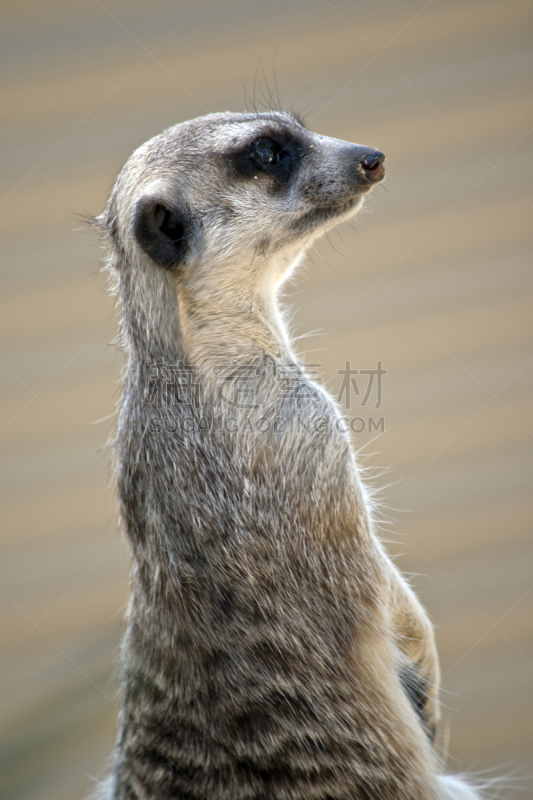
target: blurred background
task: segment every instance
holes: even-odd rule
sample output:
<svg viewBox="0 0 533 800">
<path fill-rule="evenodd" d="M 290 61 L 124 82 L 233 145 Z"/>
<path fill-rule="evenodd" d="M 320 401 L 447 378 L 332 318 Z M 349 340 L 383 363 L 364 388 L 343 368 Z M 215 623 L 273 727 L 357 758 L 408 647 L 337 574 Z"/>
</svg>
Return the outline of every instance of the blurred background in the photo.
<svg viewBox="0 0 533 800">
<path fill-rule="evenodd" d="M 0 231 L 2 258 L 0 321 L 2 555 L 0 559 L 1 791 L 12 800 L 73 800 L 83 797 L 103 771 L 113 744 L 118 701 L 113 671 L 128 591 L 128 553 L 118 530 L 106 440 L 112 427 L 122 356 L 113 346 L 117 317 L 106 289 L 95 233 L 83 227 L 80 215 L 100 213 L 118 169 L 137 146 L 169 125 L 209 112 L 268 106 L 276 83 L 285 106 L 304 112 L 310 129 L 378 148 L 387 153 L 387 176 L 357 220 L 320 241 L 289 292 L 294 329 L 301 352 L 316 364 L 335 396 L 342 390 L 342 369 L 385 370 L 379 409 L 376 384 L 363 405 L 367 376 L 358 375 L 349 397 L 356 446 L 364 447 L 365 465 L 391 470 L 379 479 L 390 524 L 383 533 L 435 621 L 443 671 L 443 720 L 438 740 L 450 769 L 512 776 L 498 797 L 521 798 L 533 794 L 533 590 L 531 389 L 533 384 L 531 287 L 532 178 L 531 25 L 533 6 L 528 0 L 268 0 L 151 0 L 2 0 L 0 115 Z"/>
</svg>

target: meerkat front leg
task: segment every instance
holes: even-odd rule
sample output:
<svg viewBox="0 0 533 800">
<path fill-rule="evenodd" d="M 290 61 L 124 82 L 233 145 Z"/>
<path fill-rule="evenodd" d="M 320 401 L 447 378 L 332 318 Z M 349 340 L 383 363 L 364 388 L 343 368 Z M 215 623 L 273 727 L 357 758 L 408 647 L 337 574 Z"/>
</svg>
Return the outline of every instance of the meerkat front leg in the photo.
<svg viewBox="0 0 533 800">
<path fill-rule="evenodd" d="M 405 661 L 400 668 L 400 677 L 403 687 L 417 712 L 431 740 L 435 738 L 436 726 L 439 719 L 439 699 L 440 670 L 433 627 L 424 609 L 416 596 L 400 573 L 390 563 L 390 610 L 396 644 Z"/>
</svg>

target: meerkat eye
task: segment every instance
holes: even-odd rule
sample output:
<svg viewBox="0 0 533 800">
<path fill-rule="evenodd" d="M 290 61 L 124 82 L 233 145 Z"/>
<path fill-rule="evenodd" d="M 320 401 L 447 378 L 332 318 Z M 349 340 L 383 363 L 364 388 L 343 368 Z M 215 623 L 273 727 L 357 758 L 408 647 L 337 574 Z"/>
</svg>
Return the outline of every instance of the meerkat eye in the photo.
<svg viewBox="0 0 533 800">
<path fill-rule="evenodd" d="M 267 169 L 275 166 L 289 155 L 278 143 L 271 139 L 266 137 L 262 137 L 254 141 L 250 146 L 249 157 L 256 165 L 262 169 Z"/>
</svg>

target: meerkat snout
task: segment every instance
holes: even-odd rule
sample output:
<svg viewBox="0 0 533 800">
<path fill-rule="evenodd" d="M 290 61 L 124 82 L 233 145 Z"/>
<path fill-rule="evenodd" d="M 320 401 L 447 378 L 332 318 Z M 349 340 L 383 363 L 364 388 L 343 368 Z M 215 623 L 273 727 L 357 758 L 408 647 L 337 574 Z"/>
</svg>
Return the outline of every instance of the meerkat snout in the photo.
<svg viewBox="0 0 533 800">
<path fill-rule="evenodd" d="M 370 151 L 364 155 L 361 161 L 361 165 L 367 178 L 372 181 L 377 182 L 383 179 L 385 172 L 384 163 L 385 159 L 385 155 L 379 151 L 376 150 Z"/>
</svg>

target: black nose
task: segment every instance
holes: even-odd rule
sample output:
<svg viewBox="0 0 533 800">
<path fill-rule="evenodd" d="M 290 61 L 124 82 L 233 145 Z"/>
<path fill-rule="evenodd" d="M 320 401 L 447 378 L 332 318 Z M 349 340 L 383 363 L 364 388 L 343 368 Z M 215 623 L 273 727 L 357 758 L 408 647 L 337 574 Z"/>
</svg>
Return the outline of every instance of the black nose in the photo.
<svg viewBox="0 0 533 800">
<path fill-rule="evenodd" d="M 377 150 L 369 150 L 361 156 L 360 163 L 364 171 L 367 178 L 372 181 L 379 181 L 384 177 L 385 171 L 384 165 L 385 155 L 381 152 Z"/>
</svg>

